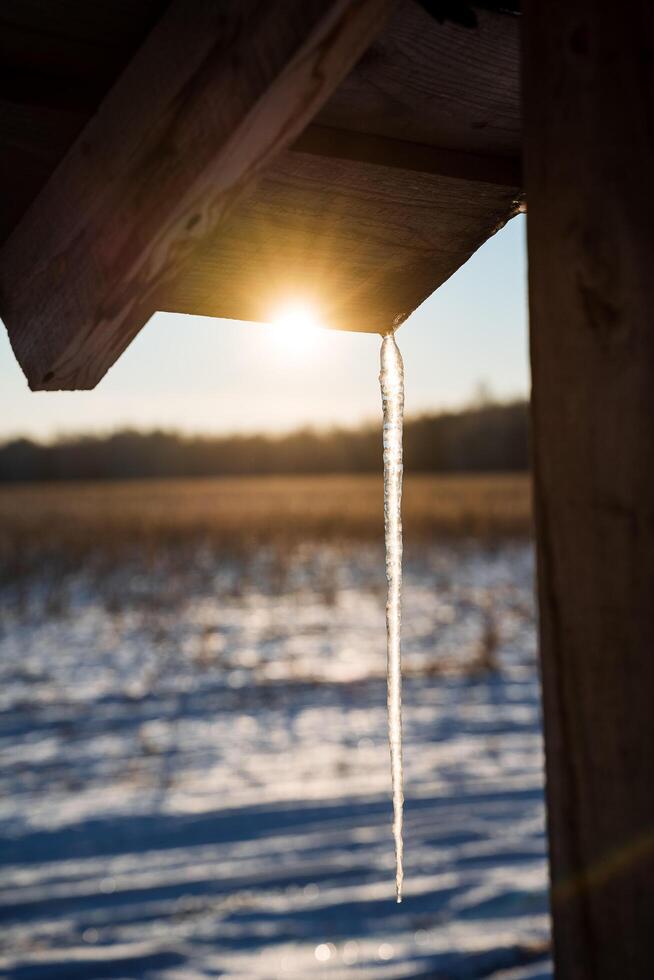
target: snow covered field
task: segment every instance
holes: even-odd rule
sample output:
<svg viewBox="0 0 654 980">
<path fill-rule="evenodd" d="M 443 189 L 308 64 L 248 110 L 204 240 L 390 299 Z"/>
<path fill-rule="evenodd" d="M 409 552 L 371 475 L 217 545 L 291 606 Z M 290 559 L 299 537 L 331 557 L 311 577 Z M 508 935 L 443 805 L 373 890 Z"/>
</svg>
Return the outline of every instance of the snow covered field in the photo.
<svg viewBox="0 0 654 980">
<path fill-rule="evenodd" d="M 26 591 L 3 587 L 0 634 L 0 917 L 2 921 L 0 976 L 14 980 L 260 978 L 541 978 L 550 977 L 538 681 L 536 671 L 532 552 L 528 544 L 456 544 L 406 551 L 404 619 L 405 901 L 395 905 L 385 681 L 384 572 L 382 549 L 369 545 L 304 547 L 287 554 L 261 549 L 247 560 L 198 552 L 146 576 L 127 563 L 105 572 L 102 581 L 82 570 L 67 581 L 65 602 L 44 576 Z"/>
</svg>

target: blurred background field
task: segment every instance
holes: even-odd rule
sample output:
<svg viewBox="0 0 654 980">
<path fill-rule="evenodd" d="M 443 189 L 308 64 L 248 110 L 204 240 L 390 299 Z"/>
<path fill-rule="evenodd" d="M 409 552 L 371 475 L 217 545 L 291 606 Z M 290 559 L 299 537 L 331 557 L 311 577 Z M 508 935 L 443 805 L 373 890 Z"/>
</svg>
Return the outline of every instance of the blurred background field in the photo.
<svg viewBox="0 0 654 980">
<path fill-rule="evenodd" d="M 170 545 L 228 548 L 242 553 L 263 544 L 290 545 L 311 541 L 380 540 L 383 534 L 383 492 L 381 475 L 286 476 L 8 484 L 0 485 L 0 563 L 5 577 L 16 578 L 47 571 L 50 563 L 60 572 L 66 565 L 74 570 L 85 559 L 97 566 L 119 560 L 149 561 L 161 557 Z M 403 498 L 403 523 L 407 542 L 426 541 L 434 537 L 527 538 L 531 530 L 530 480 L 526 473 L 457 475 L 410 474 L 406 477 Z"/>
<path fill-rule="evenodd" d="M 404 627 L 407 898 L 394 905 L 389 769 L 386 739 L 382 477 L 370 474 L 4 484 L 0 489 L 0 821 L 1 975 L 10 978 L 157 978 L 456 977 L 549 977 L 539 701 L 535 648 L 529 476 L 520 474 L 408 475 L 404 503 L 406 538 Z"/>
<path fill-rule="evenodd" d="M 540 712 L 530 514 L 524 220 L 518 217 L 497 234 L 409 318 L 398 334 L 406 371 L 405 476 L 404 711 L 406 787 L 405 901 L 395 905 L 385 673 L 385 613 L 378 336 L 317 330 L 307 336 L 261 324 L 156 314 L 95 391 L 30 393 L 0 330 L 0 668 L 0 977 L 10 980 L 251 980 L 360 980 L 541 980 L 550 975 Z"/>
</svg>

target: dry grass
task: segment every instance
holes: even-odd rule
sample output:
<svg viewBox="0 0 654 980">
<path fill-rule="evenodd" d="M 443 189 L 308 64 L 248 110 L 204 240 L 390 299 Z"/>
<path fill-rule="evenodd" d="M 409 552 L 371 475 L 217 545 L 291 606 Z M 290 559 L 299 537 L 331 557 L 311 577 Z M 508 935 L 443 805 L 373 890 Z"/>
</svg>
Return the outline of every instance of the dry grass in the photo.
<svg viewBox="0 0 654 980">
<path fill-rule="evenodd" d="M 44 561 L 74 567 L 89 560 L 111 562 L 128 552 L 151 556 L 171 546 L 196 546 L 199 540 L 211 546 L 243 551 L 265 542 L 289 546 L 308 540 L 381 540 L 383 532 L 382 482 L 378 476 L 297 477 L 226 478 L 92 483 L 29 484 L 0 486 L 0 564 L 5 578 L 33 570 Z M 410 476 L 406 479 L 403 511 L 406 537 L 409 542 L 441 536 L 460 536 L 488 538 L 527 536 L 531 529 L 530 482 L 525 474 L 479 476 Z"/>
<path fill-rule="evenodd" d="M 7 485 L 0 487 L 0 533 L 12 526 L 27 530 L 37 526 L 100 533 L 186 533 L 202 532 L 227 538 L 312 537 L 370 538 L 380 533 L 383 510 L 381 476 L 356 475 L 350 476 L 299 476 L 263 477 Z M 406 532 L 410 536 L 425 534 L 486 535 L 522 535 L 530 533 L 531 519 L 530 480 L 526 474 L 495 474 L 446 476 L 410 475 L 405 479 L 403 511 Z"/>
</svg>

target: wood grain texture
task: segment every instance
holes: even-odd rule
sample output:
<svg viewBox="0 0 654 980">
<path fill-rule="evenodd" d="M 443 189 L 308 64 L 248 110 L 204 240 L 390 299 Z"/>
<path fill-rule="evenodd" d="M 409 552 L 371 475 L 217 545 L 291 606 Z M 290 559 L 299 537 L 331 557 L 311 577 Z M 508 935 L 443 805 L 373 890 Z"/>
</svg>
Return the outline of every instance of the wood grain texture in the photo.
<svg viewBox="0 0 654 980">
<path fill-rule="evenodd" d="M 270 165 L 253 194 L 244 201 L 204 249 L 198 252 L 193 265 L 168 296 L 168 310 L 239 319 L 271 320 L 276 310 L 300 295 L 314 305 L 323 323 L 332 328 L 381 332 L 402 321 L 516 211 L 516 189 L 408 171 L 373 164 L 329 158 L 289 150 Z"/>
<path fill-rule="evenodd" d="M 231 221 L 197 255 L 194 266 L 168 296 L 168 310 L 242 319 L 267 320 L 288 300 L 301 295 L 314 304 L 324 324 L 334 328 L 382 332 L 404 319 L 467 260 L 474 251 L 516 212 L 521 189 L 518 33 L 516 19 L 480 11 L 480 28 L 473 31 L 437 22 L 411 0 L 399 0 L 384 29 L 291 149 L 269 167 L 255 193 L 236 210 Z"/>
<path fill-rule="evenodd" d="M 479 26 L 475 29 L 465 28 L 447 21 L 441 25 L 413 0 L 399 0 L 386 26 L 341 86 L 336 90 L 315 119 L 316 124 L 448 149 L 489 156 L 516 158 L 521 151 L 519 18 L 481 10 L 477 11 Z"/>
<path fill-rule="evenodd" d="M 156 309 L 165 307 L 165 297 L 267 163 L 298 135 L 380 30 L 391 0 L 288 0 L 281 18 L 277 5 L 262 5 L 252 0 L 203 1 L 195 4 L 190 18 L 185 0 L 175 0 L 102 104 L 0 252 L 0 308 L 16 354 L 33 388 L 92 388 Z"/>
<path fill-rule="evenodd" d="M 517 18 L 479 11 L 479 28 L 471 30 L 435 21 L 413 0 L 396 0 L 393 14 L 380 28 L 380 35 L 319 114 L 319 125 L 358 137 L 391 139 L 393 144 L 368 145 L 368 152 L 383 153 L 382 164 L 397 153 L 393 146 L 402 145 L 413 170 L 426 165 L 428 171 L 476 179 L 515 168 L 520 152 L 520 122 Z M 168 4 L 161 0 L 0 0 L 0 174 L 4 191 L 0 206 L 0 244 L 7 238 Z M 434 147 L 438 154 L 428 159 L 425 147 Z"/>
<path fill-rule="evenodd" d="M 198 3 L 191 18 L 178 0 L 88 125 L 99 98 L 147 23 L 157 14 L 159 0 L 109 4 L 103 0 L 79 12 L 79 0 L 62 0 L 56 9 L 38 0 L 26 4 L 0 0 L 0 21 L 6 25 L 9 72 L 0 81 L 0 172 L 8 189 L 0 216 L 0 239 L 26 214 L 0 253 L 0 304 L 17 354 L 34 388 L 92 387 L 156 308 L 264 320 L 281 299 L 295 293 L 313 296 L 329 326 L 380 331 L 403 319 L 514 212 L 520 181 L 517 36 L 515 18 L 481 12 L 477 31 L 439 23 L 410 0 L 352 2 L 346 34 L 358 16 L 365 22 L 356 51 L 336 36 L 335 51 L 346 51 L 341 64 L 330 54 L 327 73 L 315 87 L 317 62 L 295 78 L 313 92 L 307 104 L 290 106 L 283 80 L 273 114 L 257 105 L 275 98 L 266 88 L 306 27 L 328 19 L 331 5 L 285 6 L 283 19 L 269 10 L 238 54 L 238 32 L 259 7 L 252 2 Z M 25 209 L 77 136 L 77 142 L 28 213 Z M 267 172 L 261 188 L 248 200 L 261 166 Z M 273 163 L 276 153 L 291 142 L 294 152 Z M 353 68 L 338 87 L 348 57 Z M 395 10 L 385 25 L 381 15 L 389 6 Z M 255 127 L 249 112 L 261 112 Z M 231 100 L 214 97 L 229 90 Z"/>
<path fill-rule="evenodd" d="M 545 736 L 556 975 L 563 980 L 639 980 L 652 974 L 654 843 L 654 591 L 654 286 L 654 207 L 650 188 L 654 165 L 654 7 L 638 0 L 627 0 L 618 8 L 607 0 L 531 0 L 526 6 L 523 56 L 533 401 L 533 433 Z"/>
<path fill-rule="evenodd" d="M 520 156 L 504 157 L 446 149 L 436 146 L 329 127 L 311 123 L 292 146 L 292 150 L 324 157 L 368 163 L 409 171 L 497 184 L 501 186 L 514 188 L 522 186 L 522 172 Z"/>
</svg>

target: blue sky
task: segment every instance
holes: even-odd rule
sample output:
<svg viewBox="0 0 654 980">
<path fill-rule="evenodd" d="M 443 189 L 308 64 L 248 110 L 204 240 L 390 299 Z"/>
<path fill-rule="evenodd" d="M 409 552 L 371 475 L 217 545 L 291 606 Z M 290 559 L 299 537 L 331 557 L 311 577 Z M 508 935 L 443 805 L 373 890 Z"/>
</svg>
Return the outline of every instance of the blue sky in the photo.
<svg viewBox="0 0 654 980">
<path fill-rule="evenodd" d="M 156 314 L 93 392 L 30 392 L 12 354 L 4 328 L 0 332 L 0 440 L 20 434 L 48 440 L 58 434 L 111 430 L 118 427 L 165 428 L 193 432 L 282 431 L 302 425 L 353 425 L 379 416 L 378 367 L 379 336 L 318 330 L 306 351 L 285 346 L 274 326 L 169 314 Z M 527 394 L 529 386 L 526 297 L 525 220 L 521 215 L 491 239 L 402 326 L 397 336 L 405 360 L 407 412 L 411 414 L 466 404 L 483 382 L 501 399 Z"/>
</svg>

